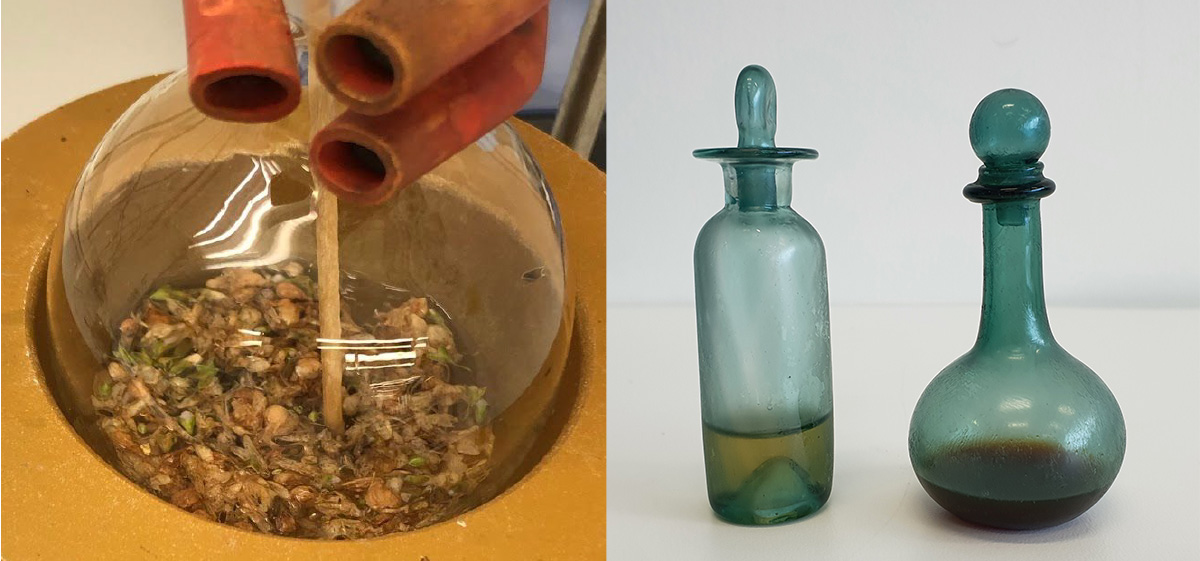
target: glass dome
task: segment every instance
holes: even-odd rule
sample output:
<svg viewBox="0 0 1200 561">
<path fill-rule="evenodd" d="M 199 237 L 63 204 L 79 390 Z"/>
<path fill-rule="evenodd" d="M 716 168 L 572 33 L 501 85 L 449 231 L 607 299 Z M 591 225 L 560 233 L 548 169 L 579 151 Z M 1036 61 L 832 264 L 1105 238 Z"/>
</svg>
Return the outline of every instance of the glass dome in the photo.
<svg viewBox="0 0 1200 561">
<path fill-rule="evenodd" d="M 316 241 L 317 197 L 307 162 L 310 123 L 307 99 L 291 116 L 271 124 L 238 124 L 209 119 L 191 106 L 185 72 L 166 77 L 129 108 L 99 144 L 68 202 L 62 235 L 62 285 L 71 314 L 95 366 L 89 402 L 73 403 L 107 438 L 88 438 L 89 427 L 76 426 L 90 444 L 134 481 L 177 506 L 218 521 L 265 532 L 315 538 L 363 537 L 421 527 L 460 513 L 498 494 L 536 463 L 534 449 L 560 382 L 573 313 L 559 215 L 540 169 L 511 126 L 504 124 L 379 206 L 338 205 L 342 339 L 319 338 Z M 331 435 L 320 412 L 320 348 L 344 350 L 345 435 Z"/>
</svg>

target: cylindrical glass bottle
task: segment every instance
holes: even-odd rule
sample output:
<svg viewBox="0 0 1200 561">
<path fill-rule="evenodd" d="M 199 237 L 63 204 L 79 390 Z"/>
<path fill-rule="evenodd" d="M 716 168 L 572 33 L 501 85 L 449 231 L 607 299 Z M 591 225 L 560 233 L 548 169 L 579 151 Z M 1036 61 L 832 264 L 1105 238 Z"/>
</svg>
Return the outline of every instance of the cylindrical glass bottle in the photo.
<svg viewBox="0 0 1200 561">
<path fill-rule="evenodd" d="M 1039 159 L 1049 140 L 1049 121 L 1039 100 L 1021 90 L 1001 90 L 985 98 L 972 117 L 971 142 L 984 163 L 979 180 L 963 190 L 969 199 L 984 204 L 984 295 L 979 334 L 974 348 L 946 368 L 928 386 L 917 405 L 911 423 L 909 445 L 913 467 L 923 487 L 941 506 L 967 521 L 1009 529 L 1033 529 L 1056 525 L 1077 517 L 1099 500 L 1115 479 L 1125 451 L 1125 426 L 1115 397 L 1095 373 L 1060 347 L 1051 333 L 1044 304 L 1039 200 L 1054 191 L 1054 183 L 1042 176 Z"/>
<path fill-rule="evenodd" d="M 722 163 L 726 187 L 726 205 L 700 231 L 694 254 L 704 450 L 710 504 L 721 519 L 740 524 L 771 524 L 803 517 L 817 511 L 826 501 L 831 489 L 833 456 L 831 362 L 825 252 L 817 231 L 791 208 L 791 167 L 794 160 L 816 158 L 815 150 L 774 147 L 774 84 L 763 68 L 751 65 L 740 74 L 735 96 L 740 134 L 739 148 L 697 150 L 695 156 Z"/>
</svg>

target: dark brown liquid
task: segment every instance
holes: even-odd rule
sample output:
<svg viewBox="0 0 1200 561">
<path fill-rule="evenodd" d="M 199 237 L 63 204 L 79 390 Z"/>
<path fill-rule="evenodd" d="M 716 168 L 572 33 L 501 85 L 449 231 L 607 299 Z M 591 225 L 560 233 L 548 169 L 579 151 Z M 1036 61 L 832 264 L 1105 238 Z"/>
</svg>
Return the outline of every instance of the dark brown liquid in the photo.
<svg viewBox="0 0 1200 561">
<path fill-rule="evenodd" d="M 1072 520 L 1094 505 L 1107 490 L 1111 482 L 1106 480 L 1096 462 L 1086 455 L 1067 451 L 1057 445 L 1033 441 L 1004 441 L 949 449 L 933 458 L 926 467 L 929 479 L 917 476 L 923 487 L 938 504 L 960 518 L 974 523 L 1006 529 L 1026 530 L 1050 527 Z"/>
</svg>

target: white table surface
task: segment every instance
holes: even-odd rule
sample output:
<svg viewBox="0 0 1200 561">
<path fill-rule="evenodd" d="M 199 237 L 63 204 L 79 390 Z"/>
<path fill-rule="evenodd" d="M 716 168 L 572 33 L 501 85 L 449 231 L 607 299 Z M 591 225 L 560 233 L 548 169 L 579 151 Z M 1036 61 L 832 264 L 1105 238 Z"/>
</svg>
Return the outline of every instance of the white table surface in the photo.
<svg viewBox="0 0 1200 561">
<path fill-rule="evenodd" d="M 1050 319 L 1058 342 L 1101 375 L 1119 401 L 1127 423 L 1128 445 L 1123 467 L 1113 487 L 1096 506 L 1074 521 L 1052 529 L 1022 533 L 990 530 L 962 523 L 936 505 L 917 483 L 907 456 L 907 429 L 914 405 L 931 377 L 974 343 L 979 307 L 835 307 L 831 310 L 836 430 L 834 487 L 828 505 L 805 520 L 764 528 L 737 527 L 717 520 L 707 504 L 702 460 L 694 315 L 692 306 L 654 307 L 611 306 L 608 313 L 608 557 L 613 560 L 902 559 L 936 560 L 1039 559 L 1200 560 L 1200 309 L 1173 310 L 1050 308 Z"/>
</svg>

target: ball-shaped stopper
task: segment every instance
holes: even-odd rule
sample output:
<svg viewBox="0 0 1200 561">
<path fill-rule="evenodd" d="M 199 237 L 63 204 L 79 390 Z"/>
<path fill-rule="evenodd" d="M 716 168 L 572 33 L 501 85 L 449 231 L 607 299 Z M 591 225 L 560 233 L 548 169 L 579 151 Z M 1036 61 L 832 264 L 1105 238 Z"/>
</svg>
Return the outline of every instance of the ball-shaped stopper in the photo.
<svg viewBox="0 0 1200 561">
<path fill-rule="evenodd" d="M 969 134 L 973 150 L 987 167 L 995 169 L 1008 169 L 1035 164 L 1048 146 L 1051 127 L 1046 109 L 1034 95 L 1020 89 L 1002 89 L 988 95 L 977 106 L 970 121 Z"/>
</svg>

